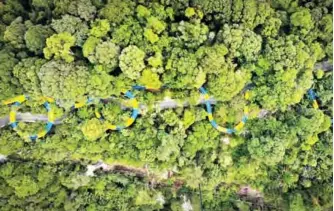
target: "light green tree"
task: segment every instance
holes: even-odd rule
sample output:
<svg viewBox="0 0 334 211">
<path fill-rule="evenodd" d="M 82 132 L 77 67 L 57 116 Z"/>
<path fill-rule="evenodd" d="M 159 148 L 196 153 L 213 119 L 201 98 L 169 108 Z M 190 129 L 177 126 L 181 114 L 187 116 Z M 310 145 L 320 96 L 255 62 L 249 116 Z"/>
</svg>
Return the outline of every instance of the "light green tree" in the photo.
<svg viewBox="0 0 334 211">
<path fill-rule="evenodd" d="M 122 50 L 121 54 L 119 58 L 120 59 L 120 63 L 119 65 L 122 71 L 125 75 L 127 77 L 131 79 L 137 79 L 140 77 L 141 73 L 145 67 L 144 61 L 145 57 L 145 52 L 144 52 L 136 46 L 131 45 Z"/>
<path fill-rule="evenodd" d="M 75 45 L 75 37 L 70 34 L 70 33 L 67 32 L 63 32 L 58 34 L 53 35 L 46 40 L 46 46 L 43 50 L 44 55 L 46 59 L 50 59 L 53 57 L 56 59 L 62 59 L 66 61 L 67 62 L 72 62 L 74 61 L 74 57 L 72 52 L 70 48 Z"/>
</svg>

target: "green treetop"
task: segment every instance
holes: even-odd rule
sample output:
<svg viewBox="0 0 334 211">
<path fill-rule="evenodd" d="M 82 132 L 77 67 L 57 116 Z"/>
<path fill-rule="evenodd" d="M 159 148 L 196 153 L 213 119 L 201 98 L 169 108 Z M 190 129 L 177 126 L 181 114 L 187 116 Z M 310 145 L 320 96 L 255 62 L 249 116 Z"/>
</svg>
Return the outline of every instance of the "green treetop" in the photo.
<svg viewBox="0 0 334 211">
<path fill-rule="evenodd" d="M 142 71 L 145 67 L 144 61 L 145 55 L 145 53 L 136 46 L 128 46 L 127 48 L 123 49 L 119 58 L 120 59 L 120 63 L 119 65 L 122 71 L 128 78 L 133 79 L 137 79 L 139 78 Z"/>
<path fill-rule="evenodd" d="M 75 37 L 70 34 L 71 33 L 65 32 L 64 32 L 57 34 L 53 35 L 46 40 L 46 46 L 43 50 L 45 57 L 45 58 L 50 59 L 54 56 L 55 59 L 62 59 L 66 61 L 66 62 L 70 62 L 74 61 L 74 57 L 72 53 L 70 48 L 75 44 Z"/>
<path fill-rule="evenodd" d="M 79 18 L 71 15 L 66 14 L 61 17 L 61 19 L 53 19 L 51 25 L 54 30 L 58 33 L 68 32 L 69 33 L 73 36 L 74 36 L 76 41 L 76 45 L 81 46 L 82 46 L 85 40 L 87 39 L 89 31 L 87 23 L 83 21 Z"/>
<path fill-rule="evenodd" d="M 23 21 L 22 17 L 19 17 L 12 21 L 10 25 L 6 27 L 6 31 L 4 33 L 4 41 L 9 42 L 14 48 L 18 48 L 18 49 L 26 47 L 25 46 L 24 39 L 24 35 L 26 31 L 26 26 L 22 23 Z"/>
<path fill-rule="evenodd" d="M 25 42 L 28 49 L 36 54 L 41 54 L 43 51 L 44 46 L 45 48 L 46 43 L 46 39 L 52 35 L 53 33 L 53 31 L 49 28 L 42 25 L 35 25 L 30 27 L 29 27 L 24 36 Z"/>
<path fill-rule="evenodd" d="M 72 103 L 76 100 L 81 99 L 85 93 L 87 93 L 88 82 L 89 74 L 88 68 L 84 66 L 73 64 L 75 63 L 66 63 L 59 61 L 51 61 L 44 64 L 40 69 L 38 73 L 39 80 L 41 81 L 41 89 L 44 96 L 50 96 L 56 99 L 73 101 Z"/>
<path fill-rule="evenodd" d="M 40 83 L 39 79 L 37 75 L 41 67 L 46 61 L 42 59 L 32 57 L 30 58 L 24 59 L 14 67 L 13 72 L 14 76 L 18 79 L 26 94 L 28 94 L 31 96 L 41 96 Z"/>
</svg>

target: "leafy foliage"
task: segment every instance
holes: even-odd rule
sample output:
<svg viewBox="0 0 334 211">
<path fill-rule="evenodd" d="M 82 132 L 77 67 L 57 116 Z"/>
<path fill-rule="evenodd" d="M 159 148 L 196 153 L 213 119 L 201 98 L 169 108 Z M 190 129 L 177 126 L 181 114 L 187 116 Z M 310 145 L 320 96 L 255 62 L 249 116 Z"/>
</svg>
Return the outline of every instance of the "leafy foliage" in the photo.
<svg viewBox="0 0 334 211">
<path fill-rule="evenodd" d="M 58 33 L 68 32 L 69 33 L 73 36 L 74 36 L 76 41 L 76 45 L 81 46 L 83 45 L 83 42 L 87 39 L 88 29 L 89 31 L 87 24 L 80 19 L 80 18 L 66 14 L 67 15 L 63 15 L 61 19 L 53 19 L 51 25 L 54 30 Z"/>
<path fill-rule="evenodd" d="M 41 54 L 43 51 L 43 49 L 45 46 L 46 39 L 52 34 L 52 30 L 50 28 L 40 25 L 37 25 L 29 27 L 24 36 L 25 42 L 28 49 L 36 54 Z"/>
<path fill-rule="evenodd" d="M 12 21 L 10 25 L 6 27 L 6 30 L 3 35 L 4 41 L 9 42 L 14 48 L 18 48 L 19 49 L 24 47 L 24 35 L 26 31 L 26 27 L 25 26 L 22 22 L 23 21 L 22 17 L 18 17 L 13 21 Z"/>
<path fill-rule="evenodd" d="M 44 96 L 52 96 L 57 99 L 66 100 L 80 99 L 87 91 L 86 91 L 88 83 L 88 79 L 89 75 L 87 67 L 83 66 L 75 65 L 71 62 L 70 64 L 59 61 L 51 61 L 44 64 L 40 69 L 38 73 L 39 80 L 41 81 L 41 89 Z M 80 82 L 76 80 L 80 78 Z"/>
<path fill-rule="evenodd" d="M 32 96 L 41 96 L 40 82 L 37 74 L 38 74 L 41 67 L 46 61 L 42 59 L 32 57 L 30 58 L 24 59 L 14 67 L 13 72 L 14 76 L 17 77 L 24 90 L 26 94 L 28 94 Z"/>
<path fill-rule="evenodd" d="M 119 46 L 118 46 L 113 43 L 109 41 L 105 41 L 107 42 L 101 42 L 95 46 L 95 50 L 91 52 L 87 55 L 86 51 L 85 53 L 86 55 L 89 60 L 92 64 L 96 64 L 95 68 L 100 71 L 111 72 L 118 66 L 118 58 L 120 53 L 120 49 Z M 87 46 L 85 42 L 84 49 L 88 48 L 89 44 L 87 41 Z M 98 41 L 97 38 L 96 41 Z"/>
<path fill-rule="evenodd" d="M 8 126 L 0 128 L 0 210 L 234 210 L 332 210 L 333 142 L 332 138 L 333 90 L 331 65 L 332 61 L 333 36 L 332 1 L 305 1 L 283 0 L 268 1 L 246 0 L 166 0 L 160 1 L 138 0 L 8 0 L 0 2 L 0 101 L 22 94 L 28 94 L 32 98 L 20 107 L 20 112 L 47 115 L 39 100 L 42 95 L 56 99 L 52 106 L 57 120 L 47 136 L 32 143 L 24 140 Z M 243 129 L 231 135 L 218 132 L 208 121 L 204 106 L 199 104 L 202 97 L 198 90 L 203 85 L 214 100 L 212 115 L 220 126 L 232 128 L 244 118 L 244 107 L 248 108 L 248 120 Z M 134 124 L 120 131 L 106 131 L 106 123 L 123 124 L 131 115 L 131 101 L 122 95 L 135 84 L 147 87 L 147 91 L 132 91 L 139 103 L 139 115 Z M 18 128 L 25 136 L 46 125 L 43 121 L 26 123 L 19 121 Z M 307 92 L 311 88 L 315 91 L 319 109 L 313 108 Z M 0 105 L 1 122 L 10 110 L 10 106 Z M 91 103 L 78 109 L 72 107 L 74 103 L 86 102 L 92 98 Z M 178 108 L 162 109 L 171 98 Z M 249 96 L 246 100 L 243 93 L 249 89 Z"/>
<path fill-rule="evenodd" d="M 136 46 L 128 46 L 127 48 L 123 49 L 119 58 L 120 59 L 120 63 L 119 65 L 122 71 L 125 75 L 127 77 L 131 79 L 135 79 L 139 78 L 141 72 L 145 67 L 144 61 L 145 55 L 145 53 Z"/>
<path fill-rule="evenodd" d="M 46 42 L 46 46 L 43 50 L 45 57 L 45 58 L 49 59 L 54 55 L 55 60 L 56 59 L 63 59 L 67 62 L 71 62 L 75 59 L 74 58 L 71 54 L 71 52 L 70 48 L 74 45 L 76 39 L 67 32 L 64 32 L 59 34 L 53 35 L 49 38 L 48 38 Z"/>
</svg>

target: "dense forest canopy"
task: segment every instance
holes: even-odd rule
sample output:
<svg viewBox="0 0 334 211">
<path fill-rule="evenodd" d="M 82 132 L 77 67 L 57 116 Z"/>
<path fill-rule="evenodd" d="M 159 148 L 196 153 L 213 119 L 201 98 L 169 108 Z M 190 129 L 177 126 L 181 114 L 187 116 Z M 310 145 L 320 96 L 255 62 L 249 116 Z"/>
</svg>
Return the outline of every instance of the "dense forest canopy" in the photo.
<svg viewBox="0 0 334 211">
<path fill-rule="evenodd" d="M 8 124 L 0 129 L 0 211 L 25 210 L 170 210 L 174 211 L 207 210 L 266 210 L 319 211 L 332 210 L 333 154 L 332 145 L 333 85 L 332 81 L 333 33 L 333 0 L 84 0 L 6 0 L 0 2 L 0 102 L 18 96 L 30 96 L 25 102 L 0 106 L 0 119 L 6 119 L 13 110 L 21 112 L 55 119 L 54 125 L 46 125 L 51 129 L 36 140 L 29 136 L 45 126 L 45 121 L 30 122 L 19 114 L 9 117 L 19 119 L 14 131 Z M 204 97 L 199 91 L 203 86 L 213 102 L 211 116 L 208 108 L 198 101 Z M 218 130 L 208 120 L 214 119 L 220 127 L 239 128 L 229 134 Z M 175 104 L 174 108 L 163 108 L 160 103 L 172 99 Z M 125 123 L 129 127 L 122 129 L 112 126 Z M 52 99 L 43 105 L 42 99 Z"/>
</svg>

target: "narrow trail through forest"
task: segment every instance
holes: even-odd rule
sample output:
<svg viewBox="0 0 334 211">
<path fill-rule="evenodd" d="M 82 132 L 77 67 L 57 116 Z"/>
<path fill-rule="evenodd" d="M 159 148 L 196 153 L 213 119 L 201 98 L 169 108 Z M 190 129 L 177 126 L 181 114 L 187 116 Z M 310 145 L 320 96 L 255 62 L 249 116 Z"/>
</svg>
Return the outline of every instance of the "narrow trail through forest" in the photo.
<svg viewBox="0 0 334 211">
<path fill-rule="evenodd" d="M 32 122 L 41 121 L 45 122 L 49 121 L 47 115 L 39 114 L 33 114 L 29 112 L 25 113 L 17 113 L 16 117 L 18 121 L 27 122 Z M 187 102 L 180 103 L 176 100 L 172 99 L 165 99 L 165 100 L 157 103 L 155 107 L 162 110 L 167 109 L 179 107 L 185 107 L 189 106 L 189 103 Z M 316 64 L 314 68 L 315 71 L 319 69 L 326 71 L 332 71 L 333 69 L 333 64 L 329 61 L 324 61 Z M 0 118 L 0 128 L 4 127 L 9 124 L 9 115 Z M 258 116 L 259 118 L 263 118 L 268 112 L 267 110 L 263 109 L 261 109 Z M 55 125 L 60 124 L 61 124 L 63 119 L 68 115 L 66 114 L 60 118 L 56 119 L 54 123 Z M 147 105 L 141 104 L 140 103 L 139 108 L 143 110 L 147 108 Z M 216 104 L 216 99 L 212 98 L 209 100 L 211 104 Z M 199 104 L 205 104 L 205 102 L 204 98 L 200 98 Z M 123 109 L 127 108 L 123 105 L 121 105 Z"/>
<path fill-rule="evenodd" d="M 48 120 L 48 116 L 43 114 L 33 114 L 29 112 L 23 113 L 18 112 L 16 117 L 17 121 L 28 122 L 33 122 L 40 121 L 47 122 Z M 176 100 L 172 99 L 168 99 L 166 98 L 165 100 L 160 102 L 155 105 L 156 108 L 161 110 L 179 107 L 185 107 L 189 106 L 189 102 L 186 102 L 180 103 Z M 0 128 L 4 127 L 9 124 L 9 115 L 0 118 Z M 63 123 L 62 122 L 62 120 L 69 114 L 65 114 L 60 118 L 55 119 L 54 123 L 55 125 Z M 147 105 L 141 104 L 140 103 L 139 108 L 144 111 L 147 107 Z M 211 104 L 215 104 L 217 100 L 213 99 L 209 100 Z M 205 104 L 204 98 L 199 101 L 199 104 Z M 120 105 L 122 109 L 126 109 L 129 108 L 123 105 Z"/>
</svg>

